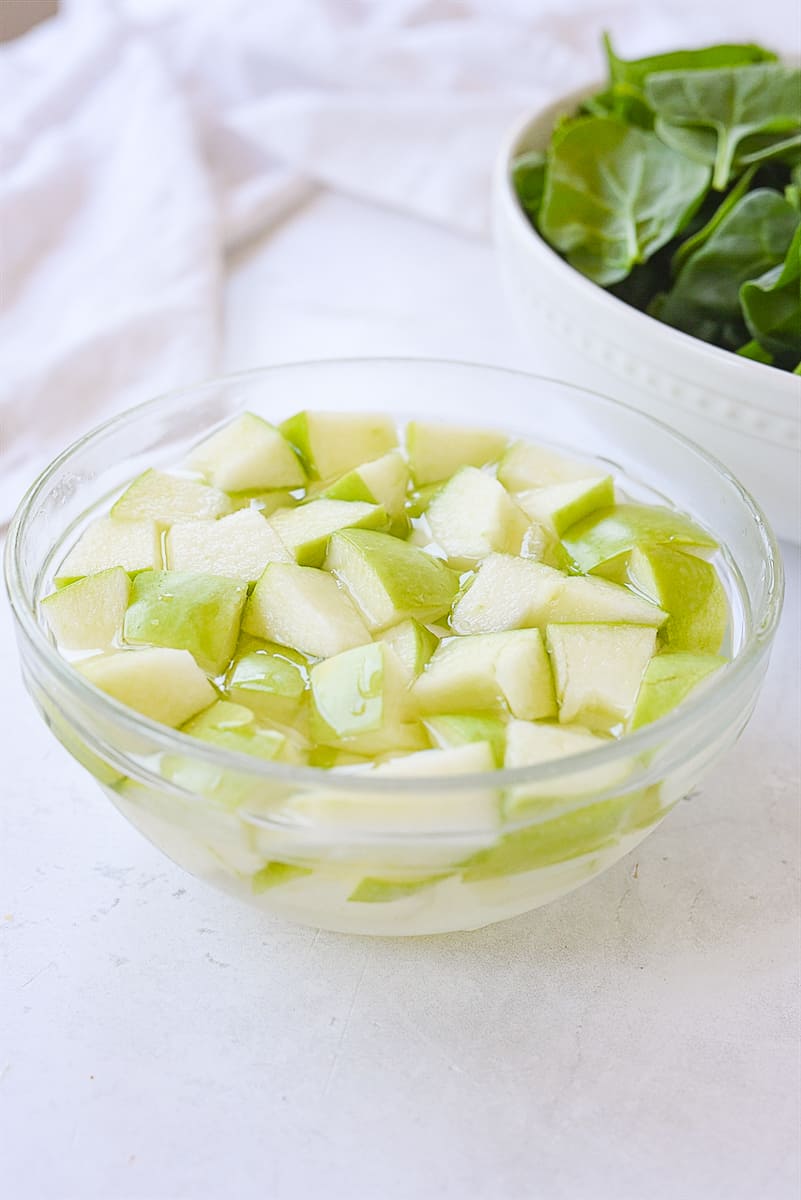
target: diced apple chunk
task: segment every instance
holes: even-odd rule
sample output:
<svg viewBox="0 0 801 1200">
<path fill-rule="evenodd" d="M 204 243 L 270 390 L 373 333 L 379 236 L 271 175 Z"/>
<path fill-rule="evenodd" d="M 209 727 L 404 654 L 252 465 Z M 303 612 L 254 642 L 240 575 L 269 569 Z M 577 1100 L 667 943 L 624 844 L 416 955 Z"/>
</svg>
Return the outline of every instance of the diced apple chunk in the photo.
<svg viewBox="0 0 801 1200">
<path fill-rule="evenodd" d="M 642 626 L 585 624 L 552 624 L 546 628 L 546 642 L 552 662 L 561 723 L 579 723 L 592 730 L 609 731 L 626 722 L 632 713 L 647 666 L 656 650 L 656 630 Z"/>
<path fill-rule="evenodd" d="M 714 654 L 720 650 L 728 623 L 728 606 L 724 589 L 715 566 L 704 560 L 668 546 L 654 546 L 632 551 L 628 565 L 628 578 L 639 591 L 667 611 L 669 616 L 662 631 L 662 641 L 670 650 Z"/>
<path fill-rule="evenodd" d="M 359 501 L 381 505 L 390 516 L 397 517 L 404 513 L 409 476 L 409 468 L 400 451 L 394 450 L 379 458 L 356 467 L 328 486 L 320 493 L 322 497 L 344 501 Z"/>
<path fill-rule="evenodd" d="M 325 565 L 340 581 L 359 609 L 370 629 L 378 632 L 411 616 L 423 623 L 437 620 L 447 612 L 458 589 L 458 576 L 443 563 L 417 547 L 386 534 L 367 530 L 348 529 L 331 536 Z"/>
<path fill-rule="evenodd" d="M 298 488 L 305 484 L 305 473 L 297 455 L 290 444 L 275 427 L 254 414 L 246 412 L 196 447 L 189 456 L 189 465 L 201 474 L 215 487 L 223 491 L 236 492 L 258 489 Z"/>
<path fill-rule="evenodd" d="M 167 566 L 170 570 L 189 571 L 218 575 L 253 582 L 258 579 L 269 562 L 292 562 L 293 558 L 270 522 L 255 509 L 247 507 L 218 520 L 200 521 L 181 521 L 172 526 L 165 535 L 165 547 Z"/>
<path fill-rule="evenodd" d="M 356 753 L 373 755 L 419 748 L 426 740 L 419 726 L 405 726 L 406 682 L 403 670 L 393 651 L 386 644 L 372 643 L 346 651 L 313 666 L 310 673 L 312 708 L 312 733 L 318 743 L 345 747 Z"/>
<path fill-rule="evenodd" d="M 384 528 L 387 523 L 387 514 L 381 506 L 365 503 L 331 499 L 318 499 L 291 509 L 281 509 L 270 518 L 270 525 L 299 564 L 306 566 L 321 566 L 325 558 L 329 537 L 338 530 L 349 528 Z"/>
<path fill-rule="evenodd" d="M 42 611 L 60 648 L 71 650 L 106 650 L 121 637 L 123 621 L 130 594 L 130 579 L 122 567 L 114 567 L 95 574 L 86 576 L 46 597 L 42 602 Z"/>
<path fill-rule="evenodd" d="M 217 489 L 196 481 L 149 469 L 135 479 L 112 507 L 111 516 L 119 520 L 137 520 L 148 519 L 168 526 L 179 520 L 200 519 L 212 519 L 229 513 L 232 509 L 231 501 L 225 494 Z"/>
<path fill-rule="evenodd" d="M 182 731 L 201 740 L 230 751 L 249 754 L 262 759 L 271 760 L 281 757 L 287 738 L 276 729 L 266 728 L 258 724 L 252 711 L 245 706 L 224 700 L 219 700 L 192 718 L 182 727 Z"/>
<path fill-rule="evenodd" d="M 357 611 L 331 575 L 318 569 L 291 564 L 273 563 L 268 565 L 253 591 L 245 610 L 242 629 L 252 635 L 296 649 L 301 653 L 314 657 L 325 658 L 370 641 L 370 635 Z"/>
<path fill-rule="evenodd" d="M 245 705 L 262 717 L 288 724 L 296 723 L 306 698 L 309 665 L 306 659 L 295 651 L 277 644 L 253 642 L 247 650 L 235 658 L 227 675 L 226 692 L 235 703 Z"/>
<path fill-rule="evenodd" d="M 465 570 L 492 551 L 517 553 L 530 523 L 526 516 L 513 501 L 496 479 L 475 467 L 465 467 L 457 472 L 432 500 L 426 513 L 433 540 L 446 554 L 451 565 Z"/>
<path fill-rule="evenodd" d="M 88 526 L 61 565 L 56 580 L 57 585 L 118 566 L 131 573 L 150 568 L 158 568 L 162 565 L 159 527 L 151 520 L 139 520 L 123 521 L 103 516 Z"/>
<path fill-rule="evenodd" d="M 595 796 L 623 785 L 631 774 L 633 763 L 628 757 L 601 767 L 595 766 L 570 772 L 560 771 L 552 779 L 525 783 L 509 789 L 505 797 L 504 810 L 509 818 L 533 808 L 552 818 L 554 806 L 564 809 L 565 803 L 582 796 Z M 579 726 L 559 725 L 512 720 L 507 727 L 504 767 L 509 768 L 532 766 L 608 747 L 611 739 L 594 734 Z"/>
<path fill-rule="evenodd" d="M 508 442 L 506 436 L 496 431 L 420 421 L 413 421 L 408 424 L 406 432 L 406 445 L 411 471 L 418 488 L 447 479 L 466 466 L 480 467 L 497 460 L 503 454 Z"/>
<path fill-rule="evenodd" d="M 427 628 L 412 618 L 407 619 L 379 634 L 378 639 L 384 642 L 394 651 L 402 666 L 406 682 L 410 684 L 422 671 L 439 643 L 439 638 Z"/>
<path fill-rule="evenodd" d="M 715 540 L 688 517 L 671 509 L 628 503 L 597 510 L 568 529 L 562 537 L 563 544 L 577 568 L 583 572 L 595 571 L 638 546 L 669 545 L 707 552 L 718 548 Z"/>
<path fill-rule="evenodd" d="M 487 711 L 509 711 L 515 716 L 532 720 L 553 716 L 557 712 L 551 668 L 539 630 L 532 629 L 448 639 L 440 643 L 427 667 L 411 689 L 411 702 L 423 714 Z"/>
<path fill-rule="evenodd" d="M 614 486 L 611 476 L 600 478 L 584 479 L 535 488 L 517 494 L 516 499 L 518 504 L 531 518 L 559 536 L 573 524 L 599 508 L 614 504 Z"/>
<path fill-rule="evenodd" d="M 629 726 L 631 731 L 656 720 L 676 707 L 705 679 L 725 665 L 725 659 L 715 654 L 686 652 L 667 652 L 658 654 L 649 661 L 643 678 Z"/>
<path fill-rule="evenodd" d="M 590 465 L 568 458 L 537 444 L 525 442 L 516 442 L 508 450 L 500 461 L 497 473 L 498 480 L 511 492 L 516 493 L 532 489 L 603 476 L 605 472 Z"/>
<path fill-rule="evenodd" d="M 486 742 L 492 747 L 496 767 L 503 765 L 507 730 L 509 723 L 502 717 L 486 713 L 466 713 L 442 714 L 424 718 L 423 724 L 434 745 L 441 749 L 450 749 L 477 742 Z"/>
<path fill-rule="evenodd" d="M 147 644 L 189 650 L 200 666 L 211 674 L 218 674 L 225 670 L 234 652 L 239 633 L 242 614 L 247 597 L 247 585 L 241 581 L 213 575 L 174 571 L 148 572 L 138 574 L 133 582 L 130 604 L 125 616 L 124 635 L 126 643 Z"/>
<path fill-rule="evenodd" d="M 96 687 L 142 715 L 162 724 L 176 728 L 217 699 L 217 694 L 205 675 L 188 651 L 168 648 L 149 648 L 140 650 L 126 650 L 90 659 L 79 664 L 78 668 Z"/>
<path fill-rule="evenodd" d="M 398 438 L 395 423 L 390 417 L 378 413 L 324 412 L 303 411 L 284 421 L 280 427 L 281 434 L 299 451 L 310 477 L 325 480 L 333 479 L 356 467 L 382 456 L 397 446 Z"/>
</svg>

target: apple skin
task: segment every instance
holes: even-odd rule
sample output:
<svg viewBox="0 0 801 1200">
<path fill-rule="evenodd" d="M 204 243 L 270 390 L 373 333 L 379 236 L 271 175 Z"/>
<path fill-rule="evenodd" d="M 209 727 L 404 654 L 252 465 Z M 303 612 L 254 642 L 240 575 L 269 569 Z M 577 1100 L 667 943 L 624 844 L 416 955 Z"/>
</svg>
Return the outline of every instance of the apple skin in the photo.
<svg viewBox="0 0 801 1200">
<path fill-rule="evenodd" d="M 646 549 L 635 549 L 630 556 L 627 569 L 629 581 L 637 590 L 670 614 L 660 633 L 663 644 L 670 650 L 715 654 L 719 652 L 728 627 L 729 614 L 726 594 L 717 571 L 712 563 L 667 546 L 653 546 Z"/>
<path fill-rule="evenodd" d="M 434 745 L 442 749 L 446 749 L 476 742 L 487 742 L 492 750 L 496 766 L 503 766 L 505 750 L 507 722 L 500 717 L 484 712 L 468 713 L 442 714 L 423 718 L 423 724 Z"/>
<path fill-rule="evenodd" d="M 348 748 L 356 753 L 379 754 L 394 750 L 417 749 L 426 744 L 422 729 L 402 723 L 406 687 L 402 667 L 391 649 L 382 643 L 368 643 L 315 664 L 310 671 L 311 699 L 311 733 L 317 744 Z"/>
<path fill-rule="evenodd" d="M 660 545 L 684 546 L 702 551 L 713 551 L 718 548 L 714 538 L 689 518 L 670 509 L 636 504 L 624 503 L 612 507 L 599 509 L 568 528 L 562 535 L 562 543 L 576 569 L 583 573 L 596 572 L 606 564 L 637 547 Z"/>
<path fill-rule="evenodd" d="M 320 498 L 292 509 L 280 510 L 272 515 L 268 522 L 271 528 L 297 562 L 302 566 L 321 567 L 325 559 L 329 538 L 336 531 L 348 528 L 386 529 L 388 518 L 383 507 L 366 503 Z"/>
<path fill-rule="evenodd" d="M 226 692 L 236 704 L 245 704 L 261 717 L 287 724 L 297 724 L 306 701 L 309 670 L 308 660 L 297 652 L 274 643 L 254 642 L 250 647 L 237 654 L 228 672 L 226 680 Z"/>
<path fill-rule="evenodd" d="M 248 591 L 247 583 L 218 576 L 172 571 L 143 571 L 133 581 L 130 604 L 124 620 L 124 640 L 130 644 L 144 644 L 188 650 L 202 668 L 214 676 L 224 671 L 234 653 Z"/>
<path fill-rule="evenodd" d="M 378 639 L 384 642 L 392 648 L 400 661 L 408 683 L 411 684 L 423 670 L 439 644 L 439 637 L 413 618 L 408 618 L 377 635 Z"/>
<path fill-rule="evenodd" d="M 629 724 L 630 732 L 657 720 L 675 708 L 705 679 L 725 665 L 726 660 L 717 654 L 687 652 L 663 652 L 653 658 L 646 669 Z"/>
</svg>

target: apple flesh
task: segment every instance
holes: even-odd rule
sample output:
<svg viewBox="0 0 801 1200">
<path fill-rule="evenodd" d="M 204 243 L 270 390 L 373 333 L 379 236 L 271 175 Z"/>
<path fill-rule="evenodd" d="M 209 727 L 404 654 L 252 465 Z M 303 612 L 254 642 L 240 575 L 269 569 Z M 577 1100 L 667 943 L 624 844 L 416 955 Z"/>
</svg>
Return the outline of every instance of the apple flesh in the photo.
<svg viewBox="0 0 801 1200">
<path fill-rule="evenodd" d="M 95 574 L 86 576 L 44 598 L 42 602 L 42 611 L 59 647 L 70 650 L 106 650 L 121 639 L 123 622 L 129 601 L 131 585 L 128 574 L 120 567 L 113 567 Z"/>
<path fill-rule="evenodd" d="M 594 731 L 608 732 L 625 723 L 632 713 L 646 668 L 656 650 L 656 630 L 644 626 L 588 624 L 552 624 L 546 628 L 546 642 L 552 663 L 561 723 L 576 723 Z"/>
<path fill-rule="evenodd" d="M 357 754 L 375 755 L 397 750 L 412 750 L 426 744 L 422 730 L 417 726 L 404 724 L 406 686 L 402 667 L 391 649 L 382 643 L 370 643 L 339 654 L 314 665 L 310 672 L 311 701 L 312 705 L 311 730 L 315 741 L 320 744 L 346 748 Z"/>
<path fill-rule="evenodd" d="M 396 426 L 391 418 L 377 413 L 319 412 L 303 411 L 287 419 L 280 427 L 281 433 L 298 451 L 310 476 L 315 479 L 330 480 L 338 477 L 366 462 L 370 462 L 394 449 L 398 443 Z"/>
<path fill-rule="evenodd" d="M 628 579 L 638 590 L 669 613 L 661 634 L 663 643 L 668 649 L 714 655 L 720 651 L 728 624 L 728 605 L 725 592 L 716 569 L 711 563 L 667 546 L 653 546 L 646 549 L 634 549 L 628 561 Z"/>
<path fill-rule="evenodd" d="M 381 506 L 365 503 L 331 499 L 318 499 L 291 509 L 282 509 L 273 514 L 269 520 L 272 529 L 300 565 L 319 567 L 324 561 L 329 538 L 336 531 L 352 527 L 357 528 L 382 529 L 387 525 L 387 514 Z"/>
<path fill-rule="evenodd" d="M 502 717 L 480 713 L 467 713 L 443 714 L 423 718 L 423 724 L 434 745 L 441 749 L 449 749 L 477 742 L 487 742 L 491 747 L 496 766 L 502 766 L 504 759 L 507 729 L 509 724 Z"/>
<path fill-rule="evenodd" d="M 515 442 L 501 458 L 497 472 L 497 479 L 512 493 L 524 492 L 533 488 L 539 488 L 602 477 L 604 473 L 591 466 L 563 456 L 543 446 L 526 442 Z"/>
<path fill-rule="evenodd" d="M 97 688 L 151 720 L 175 728 L 182 725 L 193 716 L 216 701 L 217 694 L 204 673 L 187 650 L 154 647 L 138 650 L 124 650 L 86 660 L 78 665 L 78 670 Z"/>
<path fill-rule="evenodd" d="M 509 817 L 516 817 L 524 813 L 536 812 L 538 816 L 553 815 L 574 805 L 575 798 L 596 796 L 623 785 L 631 774 L 633 764 L 630 758 L 600 767 L 578 768 L 569 772 L 561 771 L 550 780 L 531 782 L 512 787 L 505 793 L 504 812 Z M 533 766 L 601 749 L 609 745 L 611 739 L 594 734 L 580 726 L 558 725 L 513 720 L 509 722 L 506 733 L 506 752 L 504 762 L 506 769 Z"/>
<path fill-rule="evenodd" d="M 370 641 L 370 635 L 363 621 L 348 597 L 338 586 L 332 575 L 319 569 L 295 564 L 270 563 L 257 583 L 245 610 L 242 625 L 243 631 L 267 641 L 290 647 L 307 656 L 325 658 Z"/>
<path fill-rule="evenodd" d="M 130 574 L 147 569 L 160 568 L 162 564 L 160 529 L 152 520 L 137 520 L 125 521 L 103 516 L 88 526 L 62 563 L 55 581 L 58 587 L 82 577 L 98 573 L 114 567 L 120 567 Z"/>
<path fill-rule="evenodd" d="M 231 501 L 224 493 L 213 487 L 191 480 L 149 469 L 135 479 L 111 508 L 111 516 L 119 520 L 139 520 L 146 519 L 170 526 L 178 520 L 203 519 L 213 519 L 233 511 Z"/>
<path fill-rule="evenodd" d="M 255 489 L 287 488 L 291 489 L 302 487 L 306 481 L 305 473 L 297 455 L 289 443 L 275 427 L 254 414 L 246 412 L 197 446 L 189 455 L 189 465 L 215 487 L 226 492 L 238 492 Z"/>
<path fill-rule="evenodd" d="M 712 674 L 725 665 L 725 660 L 716 654 L 687 652 L 663 652 L 651 659 L 644 674 L 629 725 L 629 730 L 635 730 L 662 717 L 682 703 L 690 693 Z"/>
<path fill-rule="evenodd" d="M 406 448 L 412 475 L 418 488 L 447 479 L 464 466 L 480 467 L 499 459 L 508 445 L 507 438 L 495 431 L 419 421 L 411 421 L 406 427 Z"/>
<path fill-rule="evenodd" d="M 562 536 L 562 542 L 576 568 L 584 573 L 595 572 L 636 548 L 657 545 L 683 546 L 698 552 L 717 550 L 717 543 L 708 533 L 683 514 L 666 508 L 636 504 L 619 504 L 608 508 L 598 510 L 569 528 Z"/>
<path fill-rule="evenodd" d="M 203 669 L 214 676 L 225 670 L 235 650 L 243 611 L 247 597 L 247 585 L 238 580 L 212 575 L 173 571 L 146 571 L 137 575 L 133 581 L 130 604 L 125 615 L 123 631 L 124 640 L 130 644 L 143 644 L 188 650 Z"/>
<path fill-rule="evenodd" d="M 379 634 L 377 638 L 391 647 L 402 666 L 406 683 L 410 685 L 424 669 L 439 643 L 438 636 L 412 617 L 407 619 Z"/>
<path fill-rule="evenodd" d="M 258 725 L 254 712 L 245 706 L 225 700 L 219 700 L 192 718 L 182 727 L 182 731 L 199 739 L 233 752 L 244 753 L 267 760 L 280 758 L 287 739 L 280 731 Z"/>
<path fill-rule="evenodd" d="M 167 531 L 164 540 L 167 569 L 218 575 L 251 583 L 259 578 L 269 562 L 290 562 L 294 559 L 269 521 L 254 508 L 246 508 L 217 520 L 203 521 L 182 521 L 175 524 Z"/>
<path fill-rule="evenodd" d="M 451 566 L 458 569 L 469 569 L 488 554 L 494 552 L 518 552 L 530 522 L 495 478 L 474 467 L 465 467 L 458 471 L 433 498 L 426 512 L 426 518 L 433 540 L 446 555 Z"/>
<path fill-rule="evenodd" d="M 231 700 L 248 707 L 261 717 L 278 721 L 288 725 L 297 724 L 306 699 L 310 664 L 303 656 L 292 650 L 274 643 L 256 643 L 235 658 L 226 676 L 226 691 Z"/>
<path fill-rule="evenodd" d="M 353 502 L 359 501 L 382 506 L 390 517 L 396 519 L 404 516 L 407 491 L 410 476 L 408 465 L 399 450 L 393 450 L 373 461 L 364 463 L 352 469 L 333 483 L 327 485 L 318 493 L 319 497 Z"/>
<path fill-rule="evenodd" d="M 614 504 L 614 485 L 611 476 L 591 478 L 539 487 L 519 493 L 516 497 L 517 503 L 529 517 L 557 536 L 561 536 L 569 527 L 598 509 Z"/>
</svg>

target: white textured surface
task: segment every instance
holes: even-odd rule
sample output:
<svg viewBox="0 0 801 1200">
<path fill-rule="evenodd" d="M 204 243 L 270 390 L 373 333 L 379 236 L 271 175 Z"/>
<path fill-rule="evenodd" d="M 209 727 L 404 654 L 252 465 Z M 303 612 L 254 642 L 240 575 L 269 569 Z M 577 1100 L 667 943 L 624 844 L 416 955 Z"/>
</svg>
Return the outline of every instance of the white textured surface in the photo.
<svg viewBox="0 0 801 1200">
<path fill-rule="evenodd" d="M 798 1186 L 798 550 L 787 550 L 790 593 L 767 684 L 752 724 L 713 779 L 628 858 L 592 884 L 545 909 L 482 932 L 412 941 L 363 940 L 290 927 L 240 908 L 179 872 L 129 828 L 47 733 L 18 683 L 8 609 L 0 604 L 0 746 L 5 766 L 0 795 L 0 1149 L 5 1193 L 14 1200 L 212 1200 L 223 1198 L 390 1200 L 640 1200 L 795 1200 Z M 523 365 L 576 378 L 573 365 L 547 344 L 525 353 L 507 321 L 489 247 L 342 199 L 322 198 L 235 265 L 227 295 L 228 367 L 299 358 L 381 352 L 451 355 Z"/>
</svg>

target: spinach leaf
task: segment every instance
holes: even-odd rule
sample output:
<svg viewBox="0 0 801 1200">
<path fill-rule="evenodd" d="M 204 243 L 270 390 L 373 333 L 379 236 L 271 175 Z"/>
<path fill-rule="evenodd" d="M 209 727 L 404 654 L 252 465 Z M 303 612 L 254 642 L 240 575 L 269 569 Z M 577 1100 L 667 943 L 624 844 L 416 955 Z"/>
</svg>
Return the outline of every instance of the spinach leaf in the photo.
<svg viewBox="0 0 801 1200">
<path fill-rule="evenodd" d="M 742 285 L 783 262 L 800 220 L 799 216 L 780 194 L 769 189 L 758 189 L 743 196 L 724 218 L 706 242 L 684 264 L 670 292 L 651 310 L 660 320 L 694 336 L 722 347 L 737 350 L 749 338 L 740 304 L 739 292 Z"/>
<path fill-rule="evenodd" d="M 546 154 L 536 151 L 530 151 L 517 156 L 512 165 L 512 180 L 519 202 L 533 224 L 537 225 L 545 183 L 546 165 Z"/>
<path fill-rule="evenodd" d="M 626 84 L 642 90 L 646 77 L 657 72 L 728 68 L 766 62 L 776 62 L 776 54 L 755 44 L 724 44 L 697 49 L 675 51 L 634 60 L 623 60 L 615 53 L 609 34 L 605 32 L 603 39 L 611 84 Z"/>
<path fill-rule="evenodd" d="M 734 68 L 687 71 L 667 71 L 650 75 L 645 82 L 646 97 L 656 113 L 655 129 L 665 143 L 696 161 L 714 164 L 713 188 L 723 191 L 728 184 L 741 143 L 752 135 L 771 134 L 773 139 L 756 150 L 751 147 L 751 162 L 768 156 L 775 144 L 795 136 L 801 129 L 801 70 L 774 64 L 761 64 Z"/>
<path fill-rule="evenodd" d="M 758 278 L 750 280 L 741 286 L 739 296 L 746 324 L 754 340 L 776 359 L 797 362 L 801 357 L 801 224 L 797 227 L 783 264 L 771 268 Z"/>
<path fill-rule="evenodd" d="M 567 124 L 553 134 L 538 225 L 550 244 L 565 254 L 571 265 L 599 284 L 608 285 L 623 280 L 635 264 L 644 262 L 686 225 L 705 195 L 709 181 L 709 169 L 678 154 L 651 133 L 607 117 L 586 117 Z"/>
<path fill-rule="evenodd" d="M 722 221 L 747 191 L 757 169 L 756 163 L 745 172 L 717 207 L 707 222 L 694 234 L 683 241 L 674 254 L 671 267 L 674 278 L 691 255 L 708 241 Z"/>
<path fill-rule="evenodd" d="M 737 355 L 768 365 L 772 365 L 773 361 L 773 356 L 762 348 L 758 342 L 753 339 L 735 351 Z"/>
<path fill-rule="evenodd" d="M 792 169 L 790 183 L 785 186 L 784 193 L 786 200 L 794 207 L 796 211 L 801 212 L 801 165 L 797 165 Z"/>
</svg>

